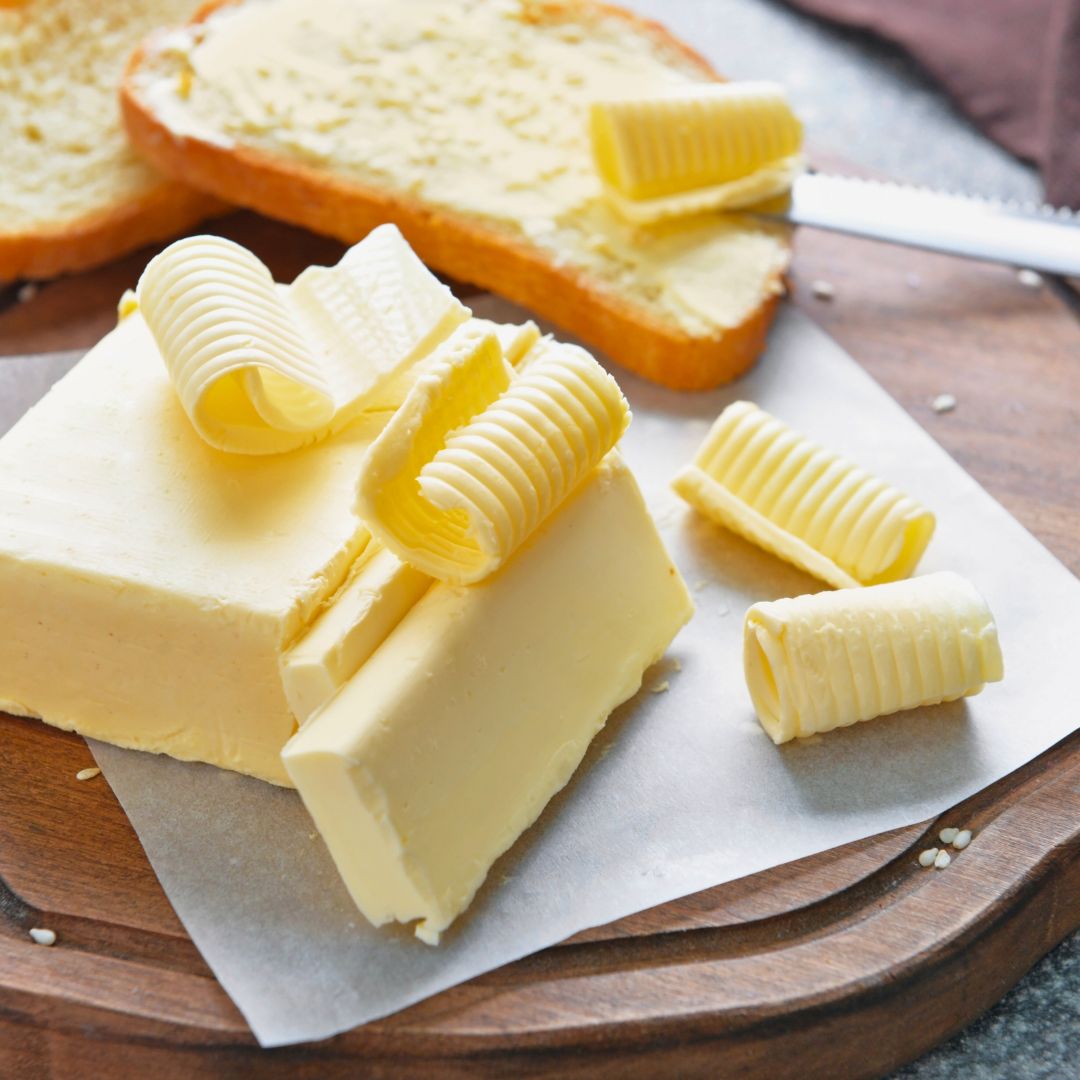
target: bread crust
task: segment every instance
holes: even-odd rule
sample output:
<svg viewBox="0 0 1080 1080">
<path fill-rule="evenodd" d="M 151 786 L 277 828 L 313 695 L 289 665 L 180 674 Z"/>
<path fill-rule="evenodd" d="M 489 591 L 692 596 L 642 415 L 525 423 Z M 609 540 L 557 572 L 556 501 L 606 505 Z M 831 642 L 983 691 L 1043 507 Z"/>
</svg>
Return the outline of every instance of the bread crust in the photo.
<svg viewBox="0 0 1080 1080">
<path fill-rule="evenodd" d="M 63 273 L 84 270 L 109 262 L 148 243 L 172 237 L 204 219 L 224 212 L 229 208 L 218 200 L 196 189 L 163 179 L 159 184 L 134 200 L 56 226 L 18 233 L 0 234 L 0 283 L 24 279 L 45 279 Z"/>
<path fill-rule="evenodd" d="M 557 265 L 552 256 L 482 222 L 425 203 L 402 193 L 384 191 L 242 146 L 227 147 L 172 132 L 140 98 L 133 79 L 146 54 L 146 42 L 130 57 L 121 88 L 121 111 L 130 138 L 144 156 L 167 176 L 223 199 L 349 242 L 356 242 L 381 222 L 394 221 L 425 263 L 447 274 L 500 294 L 536 312 L 643 377 L 676 390 L 706 390 L 732 380 L 750 368 L 762 350 L 783 286 L 783 274 L 778 269 L 756 308 L 740 324 L 710 338 L 695 337 L 665 323 L 576 268 Z M 591 11 L 624 19 L 640 32 L 655 37 L 661 46 L 680 53 L 711 79 L 721 80 L 708 62 L 660 25 L 613 5 L 585 0 L 551 0 L 536 7 L 549 18 Z M 242 0 L 210 0 L 191 21 L 201 23 L 214 12 Z"/>
</svg>

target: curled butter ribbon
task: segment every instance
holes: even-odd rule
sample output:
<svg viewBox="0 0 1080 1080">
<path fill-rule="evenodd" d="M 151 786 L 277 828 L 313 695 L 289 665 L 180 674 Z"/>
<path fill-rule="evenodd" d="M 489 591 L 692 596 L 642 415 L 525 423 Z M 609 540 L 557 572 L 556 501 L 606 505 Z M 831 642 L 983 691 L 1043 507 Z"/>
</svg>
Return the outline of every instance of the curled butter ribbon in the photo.
<svg viewBox="0 0 1080 1080">
<path fill-rule="evenodd" d="M 673 488 L 701 513 L 837 588 L 873 585 L 906 577 L 913 571 L 934 532 L 935 517 L 918 502 L 844 458 L 816 444 L 749 402 L 732 402 L 714 424 L 693 462 L 676 477 Z"/>
<path fill-rule="evenodd" d="M 358 511 L 372 533 L 402 560 L 437 579 L 456 584 L 474 584 L 496 571 L 568 496 L 615 445 L 629 424 L 629 408 L 613 378 L 585 351 L 574 346 L 550 345 L 517 376 L 504 358 L 496 337 L 479 326 L 465 325 L 445 342 L 366 456 L 359 487 Z"/>
<path fill-rule="evenodd" d="M 820 593 L 752 605 L 744 622 L 744 667 L 747 683 L 760 723 L 777 744 L 906 709 L 948 701 L 979 693 L 985 684 L 1003 679 L 1003 661 L 994 620 L 985 600 L 970 583 L 955 573 L 942 572 L 869 588 Z"/>
<path fill-rule="evenodd" d="M 633 223 L 644 223 L 711 210 L 732 210 L 747 207 L 786 192 L 805 164 L 801 154 L 802 128 L 779 85 L 765 82 L 696 84 L 648 98 L 596 102 L 591 106 L 590 127 L 594 159 L 608 198 L 617 211 Z"/>
<path fill-rule="evenodd" d="M 197 432 L 213 447 L 238 454 L 284 453 L 321 439 L 349 421 L 412 364 L 427 354 L 471 314 L 425 266 L 393 225 L 383 225 L 349 250 L 335 268 L 310 267 L 288 288 L 277 287 L 265 265 L 249 250 L 217 236 L 196 236 L 173 243 L 149 263 L 137 286 L 139 308 L 158 346 L 182 404 Z"/>
</svg>

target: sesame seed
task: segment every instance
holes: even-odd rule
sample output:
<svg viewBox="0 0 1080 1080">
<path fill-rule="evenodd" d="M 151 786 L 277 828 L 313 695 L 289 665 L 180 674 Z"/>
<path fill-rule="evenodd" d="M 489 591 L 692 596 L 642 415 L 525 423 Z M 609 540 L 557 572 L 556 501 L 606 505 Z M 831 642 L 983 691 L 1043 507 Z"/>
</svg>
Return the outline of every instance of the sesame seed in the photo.
<svg viewBox="0 0 1080 1080">
<path fill-rule="evenodd" d="M 822 279 L 817 279 L 812 282 L 811 289 L 812 294 L 816 299 L 824 301 L 832 300 L 835 296 L 835 288 L 831 283 Z"/>
<path fill-rule="evenodd" d="M 29 934 L 33 941 L 39 945 L 48 946 L 54 945 L 57 939 L 56 933 L 50 929 L 40 928 L 30 928 Z"/>
<path fill-rule="evenodd" d="M 1020 269 L 1017 273 L 1017 277 L 1020 283 L 1027 288 L 1036 289 L 1040 288 L 1043 283 L 1043 277 L 1037 272 L 1030 269 Z"/>
<path fill-rule="evenodd" d="M 960 830 L 955 827 L 945 827 L 939 833 L 939 839 L 946 844 L 950 844 L 956 837 Z"/>
<path fill-rule="evenodd" d="M 16 294 L 17 300 L 21 303 L 25 303 L 30 301 L 37 295 L 39 288 L 37 284 L 30 282 L 24 284 L 18 289 Z"/>
<path fill-rule="evenodd" d="M 939 869 L 943 869 L 951 863 L 951 856 L 946 850 L 940 850 L 937 855 L 934 861 L 934 866 Z"/>
<path fill-rule="evenodd" d="M 95 778 L 101 774 L 101 768 L 92 767 L 90 768 L 85 768 L 76 773 L 75 779 L 78 781 L 87 781 Z"/>
<path fill-rule="evenodd" d="M 922 851 L 918 857 L 919 864 L 924 867 L 929 867 L 933 864 L 939 852 L 938 848 L 935 847 Z"/>
<path fill-rule="evenodd" d="M 932 409 L 937 413 L 944 413 L 949 412 L 955 409 L 957 405 L 957 399 L 954 395 L 947 393 L 943 393 L 936 396 L 931 403 Z"/>
<path fill-rule="evenodd" d="M 666 692 L 670 689 L 669 681 L 665 680 L 652 687 L 651 692 L 654 694 L 658 694 Z"/>
<path fill-rule="evenodd" d="M 972 837 L 971 830 L 965 829 L 958 833 L 952 842 L 952 846 L 957 850 L 963 850 L 970 844 Z"/>
</svg>

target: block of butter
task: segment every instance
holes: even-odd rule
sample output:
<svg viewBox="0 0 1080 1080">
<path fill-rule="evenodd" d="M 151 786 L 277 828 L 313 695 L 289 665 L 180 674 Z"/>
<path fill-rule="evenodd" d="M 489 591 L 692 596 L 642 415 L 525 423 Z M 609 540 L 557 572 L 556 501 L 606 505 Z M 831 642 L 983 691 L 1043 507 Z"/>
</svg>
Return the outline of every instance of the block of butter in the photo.
<svg viewBox="0 0 1080 1080">
<path fill-rule="evenodd" d="M 297 726 L 282 684 L 281 657 L 343 583 L 370 540 L 354 511 L 356 480 L 365 452 L 383 423 L 361 421 L 318 445 L 289 454 L 254 457 L 222 453 L 205 444 L 185 414 L 146 326 L 138 313 L 131 314 L 0 441 L 0 683 L 0 708 L 119 745 L 217 765 L 288 785 L 279 752 Z"/>
<path fill-rule="evenodd" d="M 693 610 L 685 585 L 668 557 L 631 473 L 614 451 L 499 571 L 474 586 L 435 582 L 355 675 L 289 742 L 282 757 L 360 910 L 373 923 L 420 920 L 416 935 L 432 944 L 472 899 L 494 862 L 538 816 L 551 797 L 566 784 L 610 712 L 638 690 L 644 670 L 659 657 Z"/>
</svg>

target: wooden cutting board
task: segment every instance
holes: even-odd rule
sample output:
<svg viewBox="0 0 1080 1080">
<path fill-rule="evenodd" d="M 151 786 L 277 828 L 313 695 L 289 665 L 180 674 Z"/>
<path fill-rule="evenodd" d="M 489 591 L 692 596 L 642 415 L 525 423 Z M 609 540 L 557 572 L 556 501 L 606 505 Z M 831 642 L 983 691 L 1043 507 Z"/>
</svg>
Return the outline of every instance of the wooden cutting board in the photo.
<svg viewBox="0 0 1080 1080">
<path fill-rule="evenodd" d="M 77 783 L 75 772 L 94 763 L 82 740 L 30 721 L 0 717 L 0 1077 L 234 1076 L 256 1070 L 267 1077 L 457 1075 L 875 1077 L 923 1053 L 996 1001 L 1037 959 L 1080 923 L 1080 734 L 933 822 L 882 835 L 691 896 L 593 931 L 333 1040 L 300 1048 L 261 1052 L 173 914 L 125 817 L 102 777 Z M 799 237 L 793 299 L 855 356 L 959 461 L 1075 572 L 1080 570 L 1080 326 L 1060 283 L 1029 289 L 1009 270 L 808 232 Z M 87 347 L 113 324 L 115 299 L 145 265 L 145 252 L 101 272 L 57 282 L 0 314 L 0 354 L 17 355 Z M 219 222 L 220 230 L 250 245 L 286 280 L 311 262 L 335 260 L 339 246 L 243 213 Z M 915 858 L 947 823 L 973 828 L 976 840 L 946 871 L 923 870 Z M 60 937 L 51 950 L 29 941 L 32 926 L 48 926 Z M 945 391 L 958 398 L 955 412 L 935 414 L 929 402 Z M 835 286 L 833 301 L 812 298 L 815 278 Z"/>
</svg>

